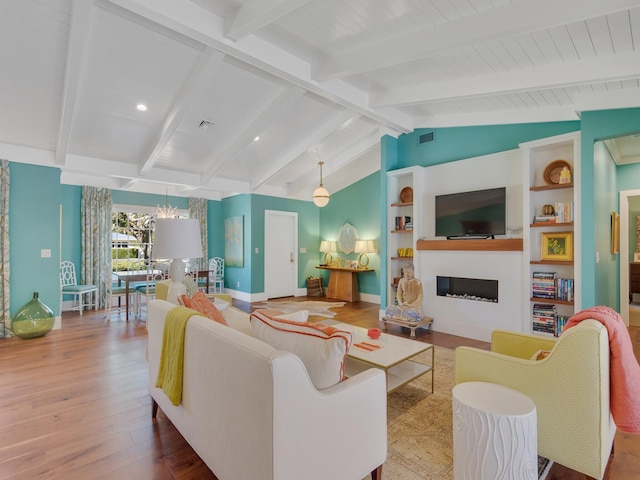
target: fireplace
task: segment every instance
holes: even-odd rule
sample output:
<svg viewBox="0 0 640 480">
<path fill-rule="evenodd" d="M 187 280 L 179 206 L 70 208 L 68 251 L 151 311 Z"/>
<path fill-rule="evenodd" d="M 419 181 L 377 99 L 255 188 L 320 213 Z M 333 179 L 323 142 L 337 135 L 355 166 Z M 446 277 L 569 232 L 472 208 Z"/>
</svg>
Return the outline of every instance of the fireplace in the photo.
<svg viewBox="0 0 640 480">
<path fill-rule="evenodd" d="M 437 276 L 437 296 L 443 296 L 478 301 L 498 303 L 498 281 L 494 280 L 467 278 L 443 276 Z"/>
</svg>

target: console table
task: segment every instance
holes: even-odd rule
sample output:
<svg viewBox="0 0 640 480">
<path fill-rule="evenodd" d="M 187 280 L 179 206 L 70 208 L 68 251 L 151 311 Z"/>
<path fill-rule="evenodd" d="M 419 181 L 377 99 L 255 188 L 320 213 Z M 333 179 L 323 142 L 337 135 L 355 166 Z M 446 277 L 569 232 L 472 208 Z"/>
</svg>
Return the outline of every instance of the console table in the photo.
<svg viewBox="0 0 640 480">
<path fill-rule="evenodd" d="M 359 296 L 358 280 L 357 273 L 373 272 L 373 269 L 358 269 L 324 266 L 320 265 L 315 268 L 319 269 L 330 270 L 329 284 L 327 291 L 327 297 L 350 302 L 359 301 Z"/>
</svg>

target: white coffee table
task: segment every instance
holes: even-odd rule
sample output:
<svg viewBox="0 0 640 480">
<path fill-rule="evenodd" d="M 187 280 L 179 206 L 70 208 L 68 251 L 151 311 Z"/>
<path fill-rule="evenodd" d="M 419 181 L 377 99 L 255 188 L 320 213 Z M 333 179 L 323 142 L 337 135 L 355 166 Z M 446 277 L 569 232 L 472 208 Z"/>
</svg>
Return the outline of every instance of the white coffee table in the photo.
<svg viewBox="0 0 640 480">
<path fill-rule="evenodd" d="M 434 392 L 434 346 L 430 344 L 382 333 L 379 339 L 373 340 L 367 336 L 367 329 L 343 323 L 331 323 L 332 327 L 351 332 L 353 339 L 353 343 L 347 355 L 346 368 L 347 377 L 353 376 L 371 367 L 379 368 L 385 371 L 387 379 L 387 392 L 390 393 L 426 373 L 431 372 L 431 392 Z M 411 360 L 414 356 L 431 349 L 431 365 L 425 365 Z M 363 342 L 382 347 L 371 351 L 360 348 L 356 345 Z"/>
</svg>

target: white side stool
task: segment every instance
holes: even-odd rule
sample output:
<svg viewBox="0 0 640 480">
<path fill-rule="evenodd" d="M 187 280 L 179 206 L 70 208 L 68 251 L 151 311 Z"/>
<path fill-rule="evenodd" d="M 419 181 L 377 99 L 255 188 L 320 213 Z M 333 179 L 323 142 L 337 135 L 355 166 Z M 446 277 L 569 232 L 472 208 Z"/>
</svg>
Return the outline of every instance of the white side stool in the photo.
<svg viewBox="0 0 640 480">
<path fill-rule="evenodd" d="M 500 385 L 482 382 L 469 382 L 456 385 L 452 390 L 453 404 L 453 446 L 454 480 L 537 480 L 537 418 L 535 405 L 531 399 L 522 393 Z"/>
</svg>

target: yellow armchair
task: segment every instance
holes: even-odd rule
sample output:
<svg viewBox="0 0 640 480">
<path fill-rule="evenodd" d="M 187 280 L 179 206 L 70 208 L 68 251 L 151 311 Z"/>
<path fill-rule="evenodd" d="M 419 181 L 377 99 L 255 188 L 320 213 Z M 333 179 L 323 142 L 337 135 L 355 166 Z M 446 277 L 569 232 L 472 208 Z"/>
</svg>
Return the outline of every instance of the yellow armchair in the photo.
<svg viewBox="0 0 640 480">
<path fill-rule="evenodd" d="M 455 354 L 455 382 L 481 381 L 503 385 L 524 393 L 534 401 L 537 410 L 538 432 L 538 451 L 540 455 L 595 479 L 602 479 L 611 453 L 616 427 L 610 414 L 609 373 L 609 344 L 607 331 L 601 323 L 594 320 L 586 320 L 566 331 L 558 340 L 504 331 L 493 331 L 491 351 L 467 347 L 457 347 Z M 552 350 L 544 360 L 529 360 L 539 350 Z"/>
</svg>

